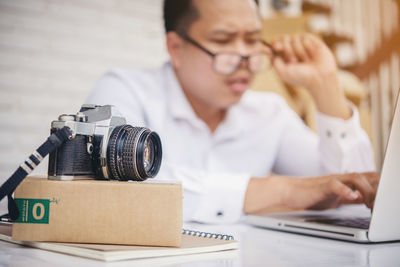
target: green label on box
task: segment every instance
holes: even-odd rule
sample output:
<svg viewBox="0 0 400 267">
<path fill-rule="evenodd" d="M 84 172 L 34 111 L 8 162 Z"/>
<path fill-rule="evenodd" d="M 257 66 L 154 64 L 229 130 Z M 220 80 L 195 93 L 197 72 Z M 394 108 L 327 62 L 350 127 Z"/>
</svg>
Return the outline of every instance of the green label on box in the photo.
<svg viewBox="0 0 400 267">
<path fill-rule="evenodd" d="M 45 224 L 49 224 L 50 201 L 49 199 L 30 199 L 16 198 L 15 201 L 18 207 L 20 214 L 19 218 L 13 222 L 18 223 L 28 223 Z"/>
</svg>

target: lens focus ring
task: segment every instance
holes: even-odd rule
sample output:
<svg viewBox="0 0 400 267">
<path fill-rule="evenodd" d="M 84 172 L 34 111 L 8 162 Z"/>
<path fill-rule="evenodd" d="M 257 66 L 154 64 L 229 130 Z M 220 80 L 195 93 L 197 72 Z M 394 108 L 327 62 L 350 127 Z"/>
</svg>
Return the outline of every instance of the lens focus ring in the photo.
<svg viewBox="0 0 400 267">
<path fill-rule="evenodd" d="M 161 163 L 162 154 L 161 143 L 159 136 L 155 132 L 151 132 L 149 129 L 141 127 L 133 127 L 129 125 L 121 125 L 114 128 L 110 136 L 107 149 L 107 164 L 111 179 L 143 181 L 150 177 L 154 177 L 158 173 Z M 154 151 L 154 161 L 150 167 L 151 168 L 145 168 L 143 159 L 144 155 L 144 147 L 147 138 L 151 138 L 153 146 L 151 151 Z"/>
<path fill-rule="evenodd" d="M 122 178 L 134 175 L 135 179 L 131 178 L 131 179 L 136 180 L 144 180 L 146 179 L 145 175 L 140 175 L 138 168 L 138 159 L 137 154 L 139 143 L 140 138 L 146 130 L 145 128 L 134 127 L 129 133 L 125 140 L 125 142 L 122 147 L 122 160 L 119 164 L 120 168 L 124 170 L 124 175 L 120 178 Z"/>
</svg>

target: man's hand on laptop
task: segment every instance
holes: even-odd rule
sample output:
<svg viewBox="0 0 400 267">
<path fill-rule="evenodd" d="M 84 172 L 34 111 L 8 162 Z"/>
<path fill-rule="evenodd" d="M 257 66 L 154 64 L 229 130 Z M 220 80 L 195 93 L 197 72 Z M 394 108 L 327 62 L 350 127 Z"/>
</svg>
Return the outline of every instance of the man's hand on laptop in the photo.
<svg viewBox="0 0 400 267">
<path fill-rule="evenodd" d="M 335 208 L 342 204 L 347 204 L 364 203 L 367 207 L 372 209 L 374 203 L 379 177 L 378 173 L 372 172 L 366 173 L 353 173 L 337 175 L 332 175 L 321 177 L 305 179 L 309 185 L 302 183 L 298 185 L 298 189 L 291 189 L 298 192 L 300 188 L 306 192 L 308 192 L 308 200 L 302 201 L 297 201 L 293 208 L 318 209 L 322 209 Z M 289 195 L 289 206 L 293 201 Z M 303 207 L 295 207 L 298 205 L 303 205 Z"/>
<path fill-rule="evenodd" d="M 333 208 L 343 204 L 364 203 L 367 207 L 372 208 L 374 203 L 377 187 L 379 180 L 379 175 L 374 172 L 367 172 L 365 173 L 355 173 L 332 175 L 308 178 L 299 178 L 279 176 L 271 176 L 267 178 L 251 178 L 247 190 L 243 210 L 246 213 L 260 213 L 267 212 L 274 208 L 281 208 L 294 210 L 313 209 L 322 209 Z"/>
</svg>

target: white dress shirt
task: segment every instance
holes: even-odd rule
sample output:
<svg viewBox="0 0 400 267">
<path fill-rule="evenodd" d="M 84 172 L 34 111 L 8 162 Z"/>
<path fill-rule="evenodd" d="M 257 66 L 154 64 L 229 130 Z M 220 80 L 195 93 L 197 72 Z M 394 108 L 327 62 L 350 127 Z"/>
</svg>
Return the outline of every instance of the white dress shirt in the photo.
<svg viewBox="0 0 400 267">
<path fill-rule="evenodd" d="M 159 173 L 155 179 L 181 181 L 184 189 L 183 212 L 185 222 L 190 220 L 213 223 L 221 223 L 234 222 L 240 219 L 247 185 L 250 177 L 264 177 L 272 173 L 294 176 L 315 176 L 324 174 L 374 170 L 373 154 L 368 137 L 360 126 L 357 109 L 353 108 L 353 115 L 348 121 L 317 113 L 318 135 L 311 131 L 281 97 L 274 93 L 250 91 L 245 92 L 240 102 L 229 109 L 224 120 L 213 133 L 202 120 L 197 117 L 185 96 L 180 86 L 170 62 L 158 69 L 150 71 L 130 71 L 115 69 L 105 74 L 98 82 L 88 98 L 87 103 L 104 105 L 109 104 L 115 105 L 126 119 L 128 124 L 147 127 L 157 132 L 161 137 L 163 149 L 163 162 Z"/>
</svg>

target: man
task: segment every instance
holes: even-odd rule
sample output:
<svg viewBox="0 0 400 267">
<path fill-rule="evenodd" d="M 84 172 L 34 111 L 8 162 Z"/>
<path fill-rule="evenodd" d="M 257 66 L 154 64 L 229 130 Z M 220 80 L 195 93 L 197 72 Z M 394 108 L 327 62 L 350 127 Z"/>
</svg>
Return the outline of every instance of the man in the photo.
<svg viewBox="0 0 400 267">
<path fill-rule="evenodd" d="M 126 118 L 129 124 L 148 127 L 160 134 L 163 144 L 163 163 L 157 179 L 182 181 L 184 189 L 184 219 L 204 222 L 219 223 L 233 222 L 239 220 L 242 214 L 262 212 L 275 207 L 296 209 L 333 207 L 341 203 L 365 203 L 369 208 L 373 205 L 378 177 L 375 173 L 357 173 L 338 175 L 327 174 L 374 170 L 373 156 L 368 138 L 360 127 L 357 110 L 347 102 L 338 84 L 335 61 L 330 51 L 321 41 L 310 35 L 286 37 L 273 43 L 273 47 L 267 47 L 261 41 L 261 23 L 254 2 L 247 0 L 164 0 L 164 15 L 166 30 L 166 43 L 171 62 L 154 71 L 139 71 L 113 70 L 100 79 L 88 99 L 88 103 L 115 105 Z M 271 58 L 278 73 L 285 82 L 307 88 L 314 98 L 318 109 L 318 135 L 309 130 L 279 96 L 271 93 L 248 91 L 254 73 L 262 70 Z M 296 178 L 292 176 L 309 176 L 314 178 Z"/>
</svg>

